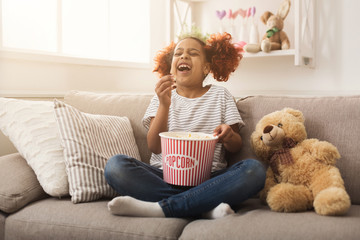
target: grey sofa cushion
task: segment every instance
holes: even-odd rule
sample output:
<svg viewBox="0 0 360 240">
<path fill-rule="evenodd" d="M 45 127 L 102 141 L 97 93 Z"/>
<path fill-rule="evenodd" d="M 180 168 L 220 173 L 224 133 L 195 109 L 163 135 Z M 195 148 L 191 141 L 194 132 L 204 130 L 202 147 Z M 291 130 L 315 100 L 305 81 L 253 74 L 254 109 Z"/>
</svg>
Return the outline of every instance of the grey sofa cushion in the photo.
<svg viewBox="0 0 360 240">
<path fill-rule="evenodd" d="M 27 163 L 25 159 L 21 157 L 19 153 L 14 153 L 16 154 L 12 154 L 0 157 L 0 210 L 7 213 L 11 213 L 16 211 L 31 202 L 45 197 L 47 196 L 40 185 L 34 172 Z"/>
<path fill-rule="evenodd" d="M 244 143 L 241 153 L 235 156 L 234 159 L 243 159 L 255 156 L 250 147 L 250 134 L 254 131 L 256 123 L 265 115 L 271 112 L 287 107 L 291 107 L 302 111 L 305 117 L 305 124 L 308 135 L 308 138 L 316 138 L 327 141 L 335 145 L 338 149 L 342 157 L 336 164 L 339 169 L 345 182 L 345 186 L 351 198 L 352 203 L 360 204 L 360 193 L 359 189 L 360 183 L 360 179 L 359 175 L 360 169 L 359 147 L 360 137 L 360 96 L 356 96 L 310 97 L 297 97 L 275 96 L 251 96 L 237 101 L 237 106 L 246 125 L 241 129 L 241 133 Z"/>
<path fill-rule="evenodd" d="M 185 226 L 189 221 L 185 219 L 173 218 L 153 218 L 123 217 L 112 215 L 107 209 L 107 201 L 101 201 L 77 204 L 72 204 L 69 198 L 60 200 L 53 198 L 47 198 L 33 203 L 6 218 L 5 238 L 13 240 L 21 239 L 24 240 L 39 240 L 58 239 L 62 240 L 69 239 L 85 240 L 104 239 L 110 240 L 113 239 L 177 239 Z"/>
<path fill-rule="evenodd" d="M 308 239 L 325 240 L 329 239 L 333 240 L 354 239 L 360 239 L 360 230 L 358 221 L 360 217 L 360 205 L 352 205 L 347 215 L 338 217 L 321 216 L 312 211 L 296 213 L 279 213 L 270 211 L 268 207 L 261 204 L 259 199 L 250 199 L 242 204 L 237 214 L 232 215 L 216 220 L 198 220 L 188 223 L 179 239 L 184 240 L 192 239 L 201 240 L 223 239 L 230 240 L 234 239 L 249 240 L 275 240 L 282 239 L 301 240 Z"/>
<path fill-rule="evenodd" d="M 139 150 L 142 161 L 149 163 L 151 153 L 148 149 L 146 136 L 147 132 L 141 121 L 153 95 L 129 94 L 113 93 L 105 94 L 77 91 L 70 91 L 65 95 L 64 100 L 67 103 L 75 107 L 81 111 L 94 114 L 99 114 L 119 116 L 126 116 L 129 118 Z"/>
<path fill-rule="evenodd" d="M 2 212 L 0 210 L 0 240 L 4 240 L 5 227 L 5 223 L 6 215 Z"/>
</svg>

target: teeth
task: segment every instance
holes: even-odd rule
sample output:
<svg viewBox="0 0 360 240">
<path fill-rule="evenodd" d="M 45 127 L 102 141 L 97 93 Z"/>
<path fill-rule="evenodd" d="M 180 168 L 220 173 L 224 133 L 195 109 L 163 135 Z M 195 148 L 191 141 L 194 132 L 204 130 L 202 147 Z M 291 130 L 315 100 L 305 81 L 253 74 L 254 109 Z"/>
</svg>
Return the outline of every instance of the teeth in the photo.
<svg viewBox="0 0 360 240">
<path fill-rule="evenodd" d="M 178 67 L 178 69 L 181 71 L 186 70 L 190 70 L 192 69 L 188 66 L 190 65 L 184 64 L 180 64 Z"/>
</svg>

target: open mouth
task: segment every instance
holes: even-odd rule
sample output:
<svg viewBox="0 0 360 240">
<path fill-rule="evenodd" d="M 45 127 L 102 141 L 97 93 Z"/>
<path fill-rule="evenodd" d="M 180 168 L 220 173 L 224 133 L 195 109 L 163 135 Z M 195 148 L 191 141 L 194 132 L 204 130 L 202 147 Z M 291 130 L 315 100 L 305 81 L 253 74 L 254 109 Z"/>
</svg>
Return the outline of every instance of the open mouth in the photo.
<svg viewBox="0 0 360 240">
<path fill-rule="evenodd" d="M 180 64 L 177 68 L 177 70 L 181 72 L 190 71 L 191 69 L 191 67 L 187 64 Z"/>
</svg>

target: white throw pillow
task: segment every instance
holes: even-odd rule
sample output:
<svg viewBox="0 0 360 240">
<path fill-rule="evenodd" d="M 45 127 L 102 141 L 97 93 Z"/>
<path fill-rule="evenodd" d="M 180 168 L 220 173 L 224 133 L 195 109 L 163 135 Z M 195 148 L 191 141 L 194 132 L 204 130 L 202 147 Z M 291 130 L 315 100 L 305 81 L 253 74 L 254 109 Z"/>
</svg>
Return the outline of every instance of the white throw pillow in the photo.
<svg viewBox="0 0 360 240">
<path fill-rule="evenodd" d="M 53 102 L 47 101 L 35 101 L 6 98 L 0 98 L 0 129 L 11 141 L 21 155 L 27 162 L 34 171 L 41 186 L 47 194 L 57 197 L 69 195 L 68 181 L 62 148 L 53 109 Z"/>
<path fill-rule="evenodd" d="M 116 193 L 107 183 L 104 176 L 104 170 L 107 160 L 111 157 L 117 154 L 124 154 L 140 160 L 140 155 L 135 140 L 130 122 L 128 118 L 115 116 L 90 114 L 82 112 L 73 107 L 55 99 L 55 112 L 63 145 L 65 149 L 65 159 L 69 182 L 70 195 L 73 203 L 93 201 L 105 197 L 111 198 L 117 195 Z"/>
</svg>

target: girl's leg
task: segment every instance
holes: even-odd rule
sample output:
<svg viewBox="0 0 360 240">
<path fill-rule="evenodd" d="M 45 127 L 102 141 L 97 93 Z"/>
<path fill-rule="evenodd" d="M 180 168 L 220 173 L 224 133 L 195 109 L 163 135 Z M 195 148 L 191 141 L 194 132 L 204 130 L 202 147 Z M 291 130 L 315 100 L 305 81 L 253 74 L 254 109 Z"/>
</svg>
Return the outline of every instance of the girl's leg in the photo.
<svg viewBox="0 0 360 240">
<path fill-rule="evenodd" d="M 203 213 L 202 216 L 204 218 L 211 219 L 215 219 L 224 217 L 228 215 L 233 214 L 235 213 L 231 206 L 226 203 L 220 203 L 219 205 L 210 211 L 208 212 Z"/>
<path fill-rule="evenodd" d="M 121 196 L 114 199 L 108 203 L 109 210 L 112 214 L 126 216 L 152 217 L 165 217 L 164 213 L 158 202 L 151 202 L 139 200 L 135 198 L 128 196 Z M 220 218 L 234 213 L 233 209 L 226 203 L 220 203 L 219 205 L 210 211 L 202 214 L 201 216 L 204 218 L 213 219 Z"/>
<path fill-rule="evenodd" d="M 128 196 L 121 196 L 115 198 L 108 203 L 108 208 L 111 213 L 115 215 L 127 216 L 150 217 L 165 217 L 165 215 L 162 209 L 158 203 L 159 202 L 152 202 L 139 200 L 135 198 Z"/>
<path fill-rule="evenodd" d="M 147 201 L 156 202 L 187 190 L 187 188 L 178 187 L 170 185 L 163 181 L 163 175 L 162 170 L 125 155 L 115 155 L 107 161 L 104 172 L 105 178 L 109 185 L 121 196 L 130 196 L 140 200 Z"/>
<path fill-rule="evenodd" d="M 232 212 L 228 205 L 234 206 L 251 197 L 263 188 L 265 180 L 265 170 L 262 164 L 255 160 L 248 159 L 237 163 L 228 169 L 216 172 L 214 177 L 202 184 L 183 193 L 184 189 L 176 189 L 175 191 L 180 192 L 156 203 L 152 202 L 145 202 L 150 200 L 143 201 L 130 197 L 122 197 L 116 198 L 109 203 L 109 208 L 113 206 L 121 208 L 121 211 L 113 213 L 115 214 L 137 216 L 160 217 L 198 217 L 202 214 L 211 211 L 208 217 L 214 218 L 223 216 Z M 171 186 L 163 182 L 171 189 Z M 220 204 L 224 202 L 226 204 Z"/>
<path fill-rule="evenodd" d="M 225 172 L 212 178 L 200 185 L 178 194 L 172 196 L 159 202 L 164 212 L 166 217 L 198 217 L 202 214 L 208 212 L 218 206 L 222 203 L 226 203 L 232 207 L 236 206 L 245 200 L 251 197 L 261 190 L 264 186 L 266 173 L 263 165 L 256 160 L 248 159 L 237 163 L 225 170 Z"/>
<path fill-rule="evenodd" d="M 158 202 L 163 199 L 186 190 L 186 188 L 177 187 L 173 187 L 164 182 L 162 178 L 162 170 L 153 167 L 147 164 L 132 158 L 125 155 L 117 155 L 109 159 L 105 167 L 105 177 L 109 185 L 118 193 L 123 196 L 115 198 L 107 204 L 110 212 L 117 215 L 124 215 L 156 217 L 165 217 L 165 216 Z"/>
</svg>

